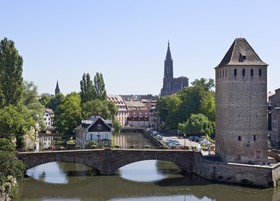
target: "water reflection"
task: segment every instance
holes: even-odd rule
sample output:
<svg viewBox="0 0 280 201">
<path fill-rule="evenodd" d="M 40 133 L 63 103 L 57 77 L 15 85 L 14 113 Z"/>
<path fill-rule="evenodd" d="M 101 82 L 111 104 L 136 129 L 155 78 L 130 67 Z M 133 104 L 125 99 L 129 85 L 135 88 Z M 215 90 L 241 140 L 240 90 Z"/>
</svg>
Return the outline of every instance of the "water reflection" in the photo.
<svg viewBox="0 0 280 201">
<path fill-rule="evenodd" d="M 149 160 L 145 161 L 142 161 L 133 163 L 125 166 L 119 169 L 119 173 L 122 178 L 133 181 L 140 182 L 153 182 L 158 181 L 164 179 L 168 177 L 182 177 L 182 175 L 176 174 L 180 171 L 179 170 L 177 166 L 171 163 L 153 160 Z"/>
<path fill-rule="evenodd" d="M 30 169 L 28 173 L 31 177 L 26 178 L 23 185 L 22 201 L 140 201 L 144 200 L 151 201 L 167 201 L 171 200 L 182 201 L 248 201 L 280 201 L 280 190 L 276 189 L 256 189 L 212 183 L 192 174 L 181 174 L 180 170 L 175 168 L 173 164 L 162 162 L 148 161 L 144 161 L 139 163 L 130 164 L 130 166 L 124 167 L 119 170 L 119 175 L 113 176 L 91 176 L 95 174 L 87 167 L 80 164 L 62 163 L 50 163 Z"/>
</svg>

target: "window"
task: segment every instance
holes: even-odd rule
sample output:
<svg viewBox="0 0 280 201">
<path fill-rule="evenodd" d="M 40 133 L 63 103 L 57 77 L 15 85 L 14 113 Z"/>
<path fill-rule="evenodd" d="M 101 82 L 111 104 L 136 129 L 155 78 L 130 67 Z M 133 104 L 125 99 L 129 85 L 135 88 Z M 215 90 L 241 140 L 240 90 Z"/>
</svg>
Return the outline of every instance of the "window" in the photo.
<svg viewBox="0 0 280 201">
<path fill-rule="evenodd" d="M 101 130 L 102 129 L 102 125 L 101 124 L 97 124 L 97 130 Z"/>
<path fill-rule="evenodd" d="M 239 53 L 239 62 L 244 62 L 242 61 L 246 60 L 246 55 L 243 53 Z"/>
<path fill-rule="evenodd" d="M 242 72 L 242 76 L 245 76 L 245 69 L 243 69 Z"/>
<path fill-rule="evenodd" d="M 253 69 L 251 69 L 251 76 L 253 76 Z"/>
<path fill-rule="evenodd" d="M 253 135 L 253 140 L 256 141 L 256 135 Z"/>
<path fill-rule="evenodd" d="M 238 136 L 238 141 L 241 141 L 241 136 Z"/>
<path fill-rule="evenodd" d="M 262 74 L 262 72 L 260 68 L 259 70 L 259 76 L 263 75 Z"/>
<path fill-rule="evenodd" d="M 237 76 L 237 69 L 234 69 L 234 76 Z"/>
</svg>

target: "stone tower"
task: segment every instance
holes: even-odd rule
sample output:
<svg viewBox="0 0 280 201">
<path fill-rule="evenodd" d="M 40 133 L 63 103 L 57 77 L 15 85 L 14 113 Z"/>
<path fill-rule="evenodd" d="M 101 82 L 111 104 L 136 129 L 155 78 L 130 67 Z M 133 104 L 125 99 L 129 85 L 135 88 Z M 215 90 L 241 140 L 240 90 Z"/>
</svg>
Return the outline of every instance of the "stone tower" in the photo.
<svg viewBox="0 0 280 201">
<path fill-rule="evenodd" d="M 184 87 L 188 86 L 188 78 L 182 76 L 178 78 L 174 78 L 173 75 L 173 62 L 170 49 L 170 45 L 168 41 L 168 46 L 166 56 L 164 63 L 164 70 L 163 87 L 162 87 L 160 95 L 163 96 L 172 95 L 183 89 Z"/>
<path fill-rule="evenodd" d="M 60 91 L 59 85 L 57 80 L 55 91 L 55 95 L 61 92 Z"/>
<path fill-rule="evenodd" d="M 247 163 L 264 162 L 268 160 L 267 149 L 267 103 L 266 99 L 267 89 L 267 64 L 262 61 L 247 41 L 243 38 L 237 38 L 233 43 L 219 65 L 215 68 L 216 76 L 216 154 L 222 157 L 224 161 L 228 162 Z"/>
</svg>

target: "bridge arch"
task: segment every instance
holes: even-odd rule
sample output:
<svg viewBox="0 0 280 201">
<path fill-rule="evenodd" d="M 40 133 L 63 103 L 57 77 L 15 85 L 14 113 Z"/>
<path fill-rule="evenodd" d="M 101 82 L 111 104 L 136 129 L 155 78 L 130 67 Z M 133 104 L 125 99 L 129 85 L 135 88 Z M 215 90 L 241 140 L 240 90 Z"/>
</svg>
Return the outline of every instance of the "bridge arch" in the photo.
<svg viewBox="0 0 280 201">
<path fill-rule="evenodd" d="M 183 170 L 187 171 L 192 172 L 193 166 L 193 151 L 173 150 L 127 150 L 116 150 L 106 149 L 104 150 L 82 150 L 60 151 L 36 152 L 22 152 L 17 154 L 19 159 L 23 161 L 27 169 L 46 163 L 51 162 L 65 162 L 80 163 L 96 169 L 100 174 L 107 175 L 113 175 L 120 168 L 131 163 L 146 160 L 156 160 L 172 162 L 173 163 Z"/>
</svg>

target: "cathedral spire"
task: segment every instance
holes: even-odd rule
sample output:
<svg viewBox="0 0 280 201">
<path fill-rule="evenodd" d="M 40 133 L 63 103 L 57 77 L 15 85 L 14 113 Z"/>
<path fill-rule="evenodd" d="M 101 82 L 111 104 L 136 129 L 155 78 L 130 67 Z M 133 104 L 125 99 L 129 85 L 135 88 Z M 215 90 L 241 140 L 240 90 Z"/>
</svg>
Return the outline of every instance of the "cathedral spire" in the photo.
<svg viewBox="0 0 280 201">
<path fill-rule="evenodd" d="M 168 40 L 168 45 L 166 57 L 166 60 L 172 60 L 170 48 L 170 44 Z"/>
<path fill-rule="evenodd" d="M 57 80 L 55 91 L 55 95 L 61 92 L 60 91 L 59 85 Z"/>
<path fill-rule="evenodd" d="M 173 61 L 171 56 L 170 45 L 169 40 L 168 42 L 168 46 L 166 56 L 166 58 L 164 62 L 164 78 L 173 78 Z"/>
</svg>

